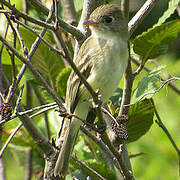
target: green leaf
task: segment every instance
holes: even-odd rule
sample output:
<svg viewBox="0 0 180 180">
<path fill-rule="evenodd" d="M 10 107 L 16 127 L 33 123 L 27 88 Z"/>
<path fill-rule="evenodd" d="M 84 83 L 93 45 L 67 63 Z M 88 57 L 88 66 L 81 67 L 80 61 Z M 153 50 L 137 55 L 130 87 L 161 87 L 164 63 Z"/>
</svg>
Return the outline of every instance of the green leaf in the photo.
<svg viewBox="0 0 180 180">
<path fill-rule="evenodd" d="M 145 100 L 139 102 L 131 106 L 130 105 L 129 114 L 129 120 L 127 123 L 127 128 L 129 137 L 127 141 L 127 143 L 129 143 L 137 140 L 145 134 L 147 133 L 153 123 L 153 119 L 154 113 L 153 107 L 150 100 L 149 99 L 145 99 Z"/>
<path fill-rule="evenodd" d="M 135 38 L 132 43 L 134 44 L 133 47 L 135 53 L 140 55 L 144 57 L 144 61 L 145 61 L 150 57 L 156 57 L 164 53 L 164 49 L 162 52 L 162 45 L 166 50 L 166 46 L 172 43 L 177 37 L 180 31 L 180 22 L 179 20 L 175 20 L 168 23 L 163 24 L 163 25 L 148 29 L 148 31 L 143 33 Z"/>
<path fill-rule="evenodd" d="M 49 95 L 49 94 L 42 84 L 41 83 L 32 73 L 29 69 L 27 69 L 24 74 L 25 79 L 34 87 L 39 91 L 45 102 L 52 102 L 53 99 L 51 95 Z M 46 80 L 48 81 L 47 77 Z"/>
<path fill-rule="evenodd" d="M 115 175 L 112 170 L 108 168 L 106 164 L 97 162 L 91 162 L 93 163 L 88 163 L 88 165 L 100 174 L 106 179 L 109 180 L 116 179 Z M 97 179 L 97 177 L 92 178 L 94 177 L 91 178 L 93 179 Z"/>
<path fill-rule="evenodd" d="M 44 75 L 48 79 L 51 84 L 51 85 L 54 89 L 55 85 L 55 82 L 56 78 L 59 73 L 65 66 L 63 60 L 60 55 L 59 55 L 55 52 L 50 50 L 50 48 L 43 42 L 41 42 L 35 53 L 32 58 L 32 62 L 34 66 L 38 69 L 40 73 Z M 21 27 L 20 29 L 21 35 L 23 38 L 26 46 L 27 46 L 29 50 L 37 37 L 36 35 L 26 29 Z M 51 33 L 49 32 L 47 32 L 44 38 L 49 41 L 52 45 L 53 46 L 54 44 L 53 37 Z"/>
<path fill-rule="evenodd" d="M 154 25 L 154 27 L 157 26 L 159 26 L 165 22 L 174 12 L 178 6 L 178 5 L 180 1 L 178 0 L 170 0 L 169 3 L 168 9 L 164 12 L 164 13 L 159 19 L 157 23 L 157 24 Z"/>
<path fill-rule="evenodd" d="M 56 87 L 57 91 L 60 96 L 60 97 L 64 97 L 66 93 L 66 89 L 67 81 L 71 72 L 72 68 L 70 67 L 66 68 L 64 68 L 58 75 L 56 79 Z"/>
<path fill-rule="evenodd" d="M 11 65 L 12 63 L 9 53 L 8 54 L 7 49 L 5 45 L 2 53 L 1 56 L 2 63 L 1 61 L 1 63 L 5 65 Z M 20 65 L 18 64 L 22 65 L 22 63 L 15 55 L 14 57 L 15 65 Z M 7 41 L 12 45 L 12 38 L 11 36 L 11 40 Z M 3 43 L 0 41 L 0 48 L 1 48 Z M 19 50 L 18 44 L 17 46 L 17 50 Z M 1 22 L 1 18 L 0 20 Z"/>
<path fill-rule="evenodd" d="M 145 98 L 150 98 L 154 95 L 154 91 L 158 89 L 157 83 L 160 81 L 160 77 L 159 75 L 164 67 L 165 66 L 162 66 L 152 71 L 146 76 L 138 83 L 137 87 L 134 92 L 131 100 L 131 103 L 134 103 L 142 98 L 144 99 Z"/>
<path fill-rule="evenodd" d="M 11 145 L 14 145 L 14 149 L 17 146 L 21 146 L 23 150 L 24 147 L 34 146 L 35 145 L 34 141 L 33 141 L 31 136 L 23 129 L 25 128 L 21 128 L 12 139 L 11 141 Z M 15 129 L 8 129 L 4 130 L 4 131 L 2 135 L 2 139 L 1 137 L 2 142 L 6 142 L 10 135 L 14 130 Z"/>
<path fill-rule="evenodd" d="M 112 170 L 111 170 L 107 167 L 106 163 L 98 162 L 89 162 L 91 163 L 86 163 L 89 167 L 93 169 L 106 179 L 116 179 L 116 178 Z M 97 175 L 91 172 L 91 171 L 80 164 L 73 159 L 71 159 L 71 164 L 72 164 L 78 168 L 82 170 L 80 171 L 74 171 L 73 175 L 77 177 L 77 178 L 79 177 L 80 179 L 87 179 L 88 175 L 89 176 L 93 179 L 99 179 Z M 84 176 L 84 178 L 83 178 L 80 176 Z M 85 177 L 86 174 L 86 178 Z"/>
</svg>

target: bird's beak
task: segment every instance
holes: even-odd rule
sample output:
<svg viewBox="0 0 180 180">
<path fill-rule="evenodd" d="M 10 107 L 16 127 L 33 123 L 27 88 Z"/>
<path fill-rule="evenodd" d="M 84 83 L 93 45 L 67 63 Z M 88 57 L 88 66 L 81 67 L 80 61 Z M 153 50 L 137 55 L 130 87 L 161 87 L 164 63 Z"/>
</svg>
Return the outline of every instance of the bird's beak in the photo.
<svg viewBox="0 0 180 180">
<path fill-rule="evenodd" d="M 83 24 L 83 25 L 88 26 L 98 26 L 99 24 L 99 22 L 96 22 L 92 20 L 87 20 L 89 21 L 85 21 Z"/>
</svg>

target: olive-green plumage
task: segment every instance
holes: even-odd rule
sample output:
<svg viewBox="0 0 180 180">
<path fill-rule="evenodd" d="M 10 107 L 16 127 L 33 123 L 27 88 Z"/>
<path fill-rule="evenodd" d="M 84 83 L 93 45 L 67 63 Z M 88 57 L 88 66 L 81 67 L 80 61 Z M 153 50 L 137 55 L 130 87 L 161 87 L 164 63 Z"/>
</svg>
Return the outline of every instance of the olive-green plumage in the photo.
<svg viewBox="0 0 180 180">
<path fill-rule="evenodd" d="M 91 35 L 82 45 L 77 56 L 76 64 L 80 71 L 95 91 L 99 90 L 101 95 L 101 99 L 104 103 L 109 98 L 118 86 L 119 83 L 126 68 L 128 60 L 128 53 L 127 42 L 128 38 L 127 21 L 122 15 L 119 5 L 103 5 L 94 10 L 90 17 L 89 21 L 84 24 L 89 26 L 91 30 Z M 92 107 L 91 96 L 76 74 L 73 71 L 70 76 L 67 84 L 66 101 L 66 107 L 68 112 L 75 114 L 81 118 L 85 120 L 89 111 Z M 54 175 L 65 176 L 68 168 L 69 158 L 72 152 L 80 126 L 83 125 L 81 121 L 73 117 L 71 121 L 69 119 L 65 119 L 65 123 L 63 125 L 63 129 L 61 133 L 60 138 L 62 140 L 62 144 L 59 156 L 56 165 Z"/>
</svg>

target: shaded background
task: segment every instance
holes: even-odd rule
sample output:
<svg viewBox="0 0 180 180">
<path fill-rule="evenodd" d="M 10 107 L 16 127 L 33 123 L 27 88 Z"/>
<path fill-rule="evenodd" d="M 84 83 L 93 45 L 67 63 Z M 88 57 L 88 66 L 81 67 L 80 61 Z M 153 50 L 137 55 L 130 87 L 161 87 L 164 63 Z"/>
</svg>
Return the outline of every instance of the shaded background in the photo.
<svg viewBox="0 0 180 180">
<path fill-rule="evenodd" d="M 168 138 L 158 125 L 154 121 L 154 123 L 148 133 L 137 141 L 127 145 L 128 150 L 130 154 L 134 154 L 142 152 L 144 154 L 138 157 L 132 158 L 131 161 L 133 169 L 135 176 L 138 180 L 151 179 L 155 179 L 162 180 L 166 179 L 171 180 L 178 179 L 178 157 Z M 155 104 L 163 122 L 166 126 L 177 144 L 180 145 L 180 132 L 179 134 L 180 126 L 180 96 L 176 93 L 169 87 L 168 89 L 164 88 L 159 92 L 154 95 Z M 171 45 L 167 54 L 159 57 L 155 61 L 160 65 L 164 65 L 166 66 L 164 70 L 167 73 L 173 76 L 180 76 L 180 42 L 178 38 L 172 46 Z M 13 153 L 10 145 L 3 156 L 5 163 L 6 170 L 7 180 L 19 180 L 24 179 L 24 169 L 25 161 L 22 157 L 21 164 L 17 158 L 17 154 Z M 163 13 L 168 6 L 168 0 L 159 0 L 159 2 L 150 14 L 142 23 L 136 31 L 132 37 L 144 31 L 153 25 Z M 144 1 L 140 0 L 130 0 L 131 10 L 130 17 L 132 17 Z M 23 0 L 14 0 L 18 9 L 23 9 Z M 80 10 L 82 6 L 82 0 L 75 0 L 76 9 Z M 135 87 L 140 79 L 147 73 L 142 71 L 135 81 L 134 86 Z M 150 67 L 155 68 L 157 65 L 154 64 L 154 59 L 146 64 Z M 179 18 L 177 10 L 170 18 L 171 19 Z M 3 22 L 0 25 L 0 33 L 3 33 Z M 18 150 L 23 158 L 24 151 Z M 180 88 L 180 81 L 175 84 Z M 0 16 L 0 22 L 2 22 L 2 16 Z M 121 83 L 120 87 L 123 87 L 123 83 Z M 33 167 L 36 168 L 41 168 L 39 167 Z"/>
</svg>

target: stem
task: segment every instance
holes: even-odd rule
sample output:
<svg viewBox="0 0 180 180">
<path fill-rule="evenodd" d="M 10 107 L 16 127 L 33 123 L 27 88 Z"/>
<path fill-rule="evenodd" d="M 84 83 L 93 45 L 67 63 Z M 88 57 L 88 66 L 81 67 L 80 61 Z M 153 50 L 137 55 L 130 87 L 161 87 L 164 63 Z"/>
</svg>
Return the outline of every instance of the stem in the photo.
<svg viewBox="0 0 180 180">
<path fill-rule="evenodd" d="M 139 25 L 149 13 L 154 6 L 159 0 L 147 0 L 141 8 L 136 14 L 130 21 L 128 24 L 128 28 L 129 26 L 128 30 L 130 34 L 131 35 Z"/>
</svg>

